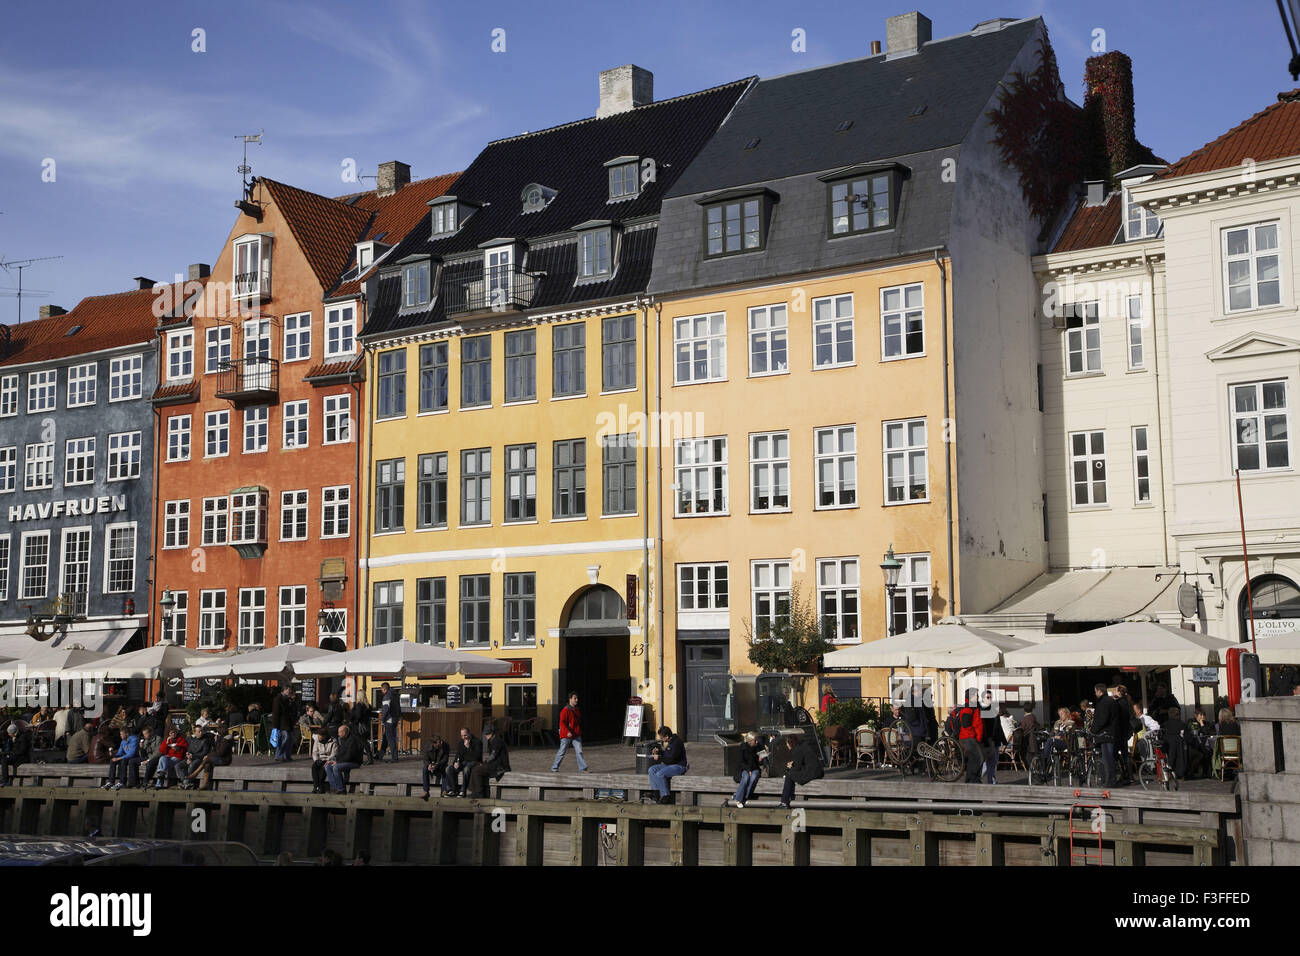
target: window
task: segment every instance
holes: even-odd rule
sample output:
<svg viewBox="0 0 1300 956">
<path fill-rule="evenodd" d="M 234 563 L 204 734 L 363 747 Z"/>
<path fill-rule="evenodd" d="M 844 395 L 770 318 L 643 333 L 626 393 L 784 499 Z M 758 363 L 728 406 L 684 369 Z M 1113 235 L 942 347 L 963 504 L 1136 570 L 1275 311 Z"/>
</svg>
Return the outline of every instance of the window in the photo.
<svg viewBox="0 0 1300 956">
<path fill-rule="evenodd" d="M 636 197 L 639 191 L 638 163 L 633 161 L 611 165 L 608 170 L 609 186 L 609 202 Z"/>
<path fill-rule="evenodd" d="M 1151 488 L 1150 463 L 1148 441 L 1148 431 L 1146 426 L 1137 426 L 1132 429 L 1133 440 L 1135 494 L 1135 504 L 1148 504 L 1152 503 Z"/>
<path fill-rule="evenodd" d="M 114 481 L 135 479 L 140 478 L 142 438 L 142 432 L 136 431 L 127 433 L 110 434 L 108 438 L 107 481 Z"/>
<path fill-rule="evenodd" d="M 281 586 L 279 590 L 279 625 L 278 644 L 306 644 L 306 612 L 307 588 L 303 586 Z"/>
<path fill-rule="evenodd" d="M 727 463 L 727 437 L 677 440 L 675 444 L 675 482 L 677 489 L 676 515 L 720 514 L 728 512 Z"/>
<path fill-rule="evenodd" d="M 237 492 L 230 496 L 231 529 L 230 544 L 265 544 L 267 539 L 267 519 L 268 493 L 264 488 L 247 491 Z"/>
<path fill-rule="evenodd" d="M 790 608 L 791 567 L 789 561 L 755 561 L 751 565 L 752 617 L 752 632 L 755 637 L 766 637 L 774 628 L 789 622 Z"/>
<path fill-rule="evenodd" d="M 1231 386 L 1235 468 L 1244 471 L 1264 471 L 1290 468 L 1289 442 L 1289 417 L 1286 380 Z"/>
<path fill-rule="evenodd" d="M 66 403 L 68 408 L 94 405 L 96 401 L 96 387 L 97 363 L 90 363 L 68 367 L 67 399 Z"/>
<path fill-rule="evenodd" d="M 853 295 L 843 295 L 813 299 L 814 320 L 813 329 L 815 368 L 829 368 L 852 364 L 854 360 L 854 320 Z M 917 302 L 919 307 L 920 286 L 916 286 Z M 923 351 L 923 345 L 917 341 L 917 351 Z M 915 321 L 920 324 L 921 318 L 918 312 Z"/>
<path fill-rule="evenodd" d="M 930 573 L 930 560 L 928 554 L 896 555 L 902 566 L 893 598 L 892 619 L 893 632 L 897 634 L 921 629 L 930 626 L 930 596 L 931 592 Z"/>
<path fill-rule="evenodd" d="M 54 488 L 54 442 L 27 444 L 25 451 L 25 475 L 24 490 L 37 490 Z"/>
<path fill-rule="evenodd" d="M 446 577 L 416 579 L 417 591 L 416 642 L 421 643 L 439 645 L 445 645 L 446 641 L 447 612 L 446 605 Z"/>
<path fill-rule="evenodd" d="M 885 502 L 891 504 L 920 501 L 929 501 L 926 420 L 920 419 L 883 422 L 884 448 Z"/>
<path fill-rule="evenodd" d="M 752 433 L 749 437 L 750 446 L 751 512 L 777 512 L 790 510 L 789 475 L 789 432 Z"/>
<path fill-rule="evenodd" d="M 432 207 L 432 235 L 436 236 L 449 234 L 455 232 L 457 228 L 457 202 L 445 202 Z"/>
<path fill-rule="evenodd" d="M 245 454 L 266 452 L 269 445 L 269 406 L 252 406 L 243 411 L 243 450 Z"/>
<path fill-rule="evenodd" d="M 636 388 L 636 316 L 629 315 L 602 319 L 602 389 L 607 392 Z"/>
<path fill-rule="evenodd" d="M 611 230 L 606 228 L 583 231 L 579 238 L 579 278 L 583 280 L 609 277 L 612 271 L 611 260 Z"/>
<path fill-rule="evenodd" d="M 1130 370 L 1144 368 L 1144 320 L 1142 312 L 1143 297 L 1139 294 L 1127 298 L 1128 366 Z"/>
<path fill-rule="evenodd" d="M 1160 230 L 1160 220 L 1155 214 L 1147 210 L 1134 201 L 1130 187 L 1126 185 L 1123 189 L 1126 228 L 1125 235 L 1127 241 L 1133 241 L 1157 236 Z"/>
<path fill-rule="evenodd" d="M 856 504 L 856 426 L 841 426 L 830 428 L 817 429 L 815 433 L 815 465 L 817 477 L 817 508 L 849 507 Z"/>
<path fill-rule="evenodd" d="M 724 563 L 710 564 L 678 564 L 678 609 L 682 611 L 726 611 L 729 606 L 728 566 Z"/>
<path fill-rule="evenodd" d="M 285 316 L 283 324 L 283 359 L 285 363 L 308 360 L 311 356 L 311 312 Z"/>
<path fill-rule="evenodd" d="M 293 541 L 306 540 L 308 535 L 308 490 L 281 491 L 280 541 Z"/>
<path fill-rule="evenodd" d="M 53 410 L 57 408 L 57 370 L 51 369 L 42 371 L 35 371 L 28 373 L 28 397 L 27 410 L 29 414 Z"/>
<path fill-rule="evenodd" d="M 167 334 L 166 340 L 167 362 L 167 381 L 184 381 L 193 379 L 194 367 L 194 333 L 192 328 Z"/>
<path fill-rule="evenodd" d="M 830 232 L 832 236 L 850 234 L 888 228 L 894 224 L 893 193 L 893 174 L 885 172 L 828 184 L 828 199 L 830 207 Z"/>
<path fill-rule="evenodd" d="M 404 531 L 404 498 L 405 458 L 377 461 L 375 498 L 376 510 L 376 532 Z"/>
<path fill-rule="evenodd" d="M 1065 305 L 1066 327 L 1067 375 L 1102 372 L 1101 339 L 1097 301 L 1090 302 Z"/>
<path fill-rule="evenodd" d="M 345 394 L 326 396 L 323 400 L 324 422 L 324 445 L 350 442 L 351 429 L 350 410 L 350 395 Z"/>
<path fill-rule="evenodd" d="M 283 407 L 283 448 L 288 449 L 304 448 L 308 447 L 309 402 L 305 400 L 286 403 Z"/>
<path fill-rule="evenodd" d="M 226 634 L 226 592 L 222 590 L 200 590 L 200 618 L 199 647 L 212 647 L 224 645 Z"/>
<path fill-rule="evenodd" d="M 205 373 L 214 373 L 230 365 L 232 353 L 232 327 L 227 325 L 209 327 L 206 332 L 206 356 Z"/>
<path fill-rule="evenodd" d="M 462 407 L 469 407 L 491 405 L 491 341 L 488 335 L 465 338 L 461 345 Z"/>
<path fill-rule="evenodd" d="M 235 285 L 234 298 L 238 299 L 257 296 L 269 291 L 269 275 L 264 275 L 269 264 L 269 247 L 267 250 L 268 258 L 264 264 L 261 236 L 234 242 L 234 281 Z M 265 277 L 267 284 L 262 281 Z"/>
<path fill-rule="evenodd" d="M 216 498 L 203 498 L 203 507 L 202 545 L 206 546 L 223 545 L 227 543 L 228 509 L 228 499 L 224 497 Z"/>
<path fill-rule="evenodd" d="M 906 286 L 883 289 L 881 293 L 882 356 L 885 360 L 923 355 L 925 351 L 924 334 L 923 290 L 920 283 Z"/>
<path fill-rule="evenodd" d="M 512 402 L 532 400 L 536 398 L 536 331 L 530 329 L 506 333 L 505 338 L 506 366 L 506 402 Z"/>
<path fill-rule="evenodd" d="M 322 538 L 346 537 L 350 532 L 350 486 L 327 486 L 322 488 Z"/>
<path fill-rule="evenodd" d="M 62 533 L 62 557 L 60 577 L 59 595 L 70 597 L 69 611 L 75 614 L 86 614 L 88 600 L 91 551 L 91 528 L 65 528 Z"/>
<path fill-rule="evenodd" d="M 109 525 L 106 530 L 106 540 L 105 593 L 127 593 L 135 591 L 135 564 L 136 524 L 131 523 L 118 525 Z"/>
<path fill-rule="evenodd" d="M 110 402 L 115 402 L 141 398 L 142 394 L 142 370 L 143 358 L 140 354 L 126 357 L 112 359 L 110 363 Z"/>
<path fill-rule="evenodd" d="M 350 304 L 328 307 L 325 312 L 325 326 L 326 342 L 325 359 L 329 359 L 344 356 L 351 356 L 355 351 L 355 304 Z"/>
<path fill-rule="evenodd" d="M 241 646 L 263 646 L 265 642 L 266 588 L 240 588 L 238 594 L 238 641 Z"/>
<path fill-rule="evenodd" d="M 162 625 L 163 639 L 176 643 L 183 647 L 186 643 L 188 626 L 188 592 L 171 590 L 170 594 L 174 602 L 170 615 L 162 616 Z"/>
<path fill-rule="evenodd" d="M 0 447 L 0 493 L 10 493 L 16 491 L 17 451 L 17 446 Z"/>
<path fill-rule="evenodd" d="M 674 322 L 675 371 L 675 384 L 682 384 L 724 380 L 726 376 L 726 359 L 725 344 L 726 322 L 725 312 L 706 315 L 680 318 Z"/>
<path fill-rule="evenodd" d="M 418 463 L 419 471 L 417 491 L 417 528 L 446 528 L 448 521 L 448 454 L 444 452 L 419 456 Z"/>
<path fill-rule="evenodd" d="M 462 494 L 461 525 L 488 525 L 491 520 L 491 450 L 486 448 L 462 450 L 461 474 Z"/>
<path fill-rule="evenodd" d="M 635 514 L 637 510 L 637 480 L 636 453 L 638 436 L 635 432 L 621 435 L 607 436 L 602 437 L 602 463 L 604 504 L 602 514 L 607 515 Z"/>
<path fill-rule="evenodd" d="M 512 300 L 514 271 L 513 266 L 513 247 L 508 245 L 486 250 L 484 258 L 484 288 L 486 292 L 486 304 L 494 310 L 502 310 L 508 307 Z"/>
<path fill-rule="evenodd" d="M 205 413 L 205 457 L 217 457 L 229 455 L 229 428 L 230 412 L 226 410 Z"/>
<path fill-rule="evenodd" d="M 374 626 L 373 643 L 379 645 L 404 640 L 403 619 L 404 585 L 402 581 L 375 582 L 374 591 Z"/>
<path fill-rule="evenodd" d="M 715 204 L 705 208 L 706 256 L 711 257 L 736 254 L 761 249 L 764 244 L 762 221 L 762 199 L 755 197 L 737 201 Z"/>
<path fill-rule="evenodd" d="M 7 601 L 9 597 L 10 545 L 10 537 L 6 535 L 0 538 L 0 601 Z"/>
<path fill-rule="evenodd" d="M 1103 431 L 1071 433 L 1070 438 L 1073 492 L 1072 502 L 1075 507 L 1101 506 L 1107 504 L 1106 479 L 1106 463 Z"/>
<path fill-rule="evenodd" d="M 754 376 L 788 372 L 788 313 L 786 304 L 749 308 L 749 375 Z"/>
<path fill-rule="evenodd" d="M 1279 242 L 1277 222 L 1222 230 L 1226 289 L 1226 309 L 1229 313 L 1280 304 Z"/>
<path fill-rule="evenodd" d="M 411 309 L 427 306 L 430 300 L 430 276 L 431 262 L 427 261 L 409 263 L 403 266 L 402 273 L 402 286 L 403 292 L 402 309 Z"/>
<path fill-rule="evenodd" d="M 576 323 L 553 328 L 553 396 L 558 397 L 584 394 L 586 389 L 585 380 L 585 324 Z"/>
<path fill-rule="evenodd" d="M 837 642 L 856 642 L 860 641 L 859 620 L 859 564 L 857 558 L 821 559 L 817 562 L 818 579 L 818 606 L 824 636 Z"/>
<path fill-rule="evenodd" d="M 48 585 L 50 531 L 41 532 L 27 532 L 22 535 L 22 564 L 20 574 L 21 586 L 20 599 L 42 599 L 47 595 Z"/>
<path fill-rule="evenodd" d="M 65 444 L 65 467 L 64 486 L 72 486 L 94 484 L 95 450 L 96 438 L 68 439 Z"/>
<path fill-rule="evenodd" d="M 563 518 L 586 517 L 585 439 L 555 441 L 553 445 L 553 509 L 552 518 Z"/>
<path fill-rule="evenodd" d="M 164 540 L 163 547 L 167 549 L 184 548 L 189 547 L 189 536 L 190 504 L 189 500 L 175 500 L 165 502 L 164 509 Z"/>
<path fill-rule="evenodd" d="M 378 399 L 377 418 L 386 419 L 404 416 L 406 411 L 405 385 L 406 355 L 404 348 L 380 353 L 378 357 Z"/>
<path fill-rule="evenodd" d="M 504 575 L 505 601 L 505 628 L 503 644 L 507 646 L 531 645 L 535 644 L 535 626 L 536 604 L 535 573 L 509 573 Z"/>
<path fill-rule="evenodd" d="M 447 410 L 449 393 L 448 346 L 446 342 L 420 346 L 419 411 L 422 413 Z"/>
<path fill-rule="evenodd" d="M 538 713 L 537 684 L 506 684 L 506 713 L 517 721 L 536 717 Z"/>
<path fill-rule="evenodd" d="M 191 449 L 191 435 L 190 431 L 191 415 L 176 415 L 168 417 L 167 432 L 167 461 L 189 461 Z"/>
<path fill-rule="evenodd" d="M 505 446 L 507 491 L 505 522 L 527 522 L 536 520 L 536 444 L 531 444 Z"/>
<path fill-rule="evenodd" d="M 0 377 L 0 417 L 11 417 L 16 415 L 18 410 L 18 396 L 19 376 L 15 374 Z"/>
<path fill-rule="evenodd" d="M 460 642 L 463 647 L 487 647 L 490 640 L 489 622 L 490 606 L 490 575 L 462 575 L 460 579 Z"/>
</svg>

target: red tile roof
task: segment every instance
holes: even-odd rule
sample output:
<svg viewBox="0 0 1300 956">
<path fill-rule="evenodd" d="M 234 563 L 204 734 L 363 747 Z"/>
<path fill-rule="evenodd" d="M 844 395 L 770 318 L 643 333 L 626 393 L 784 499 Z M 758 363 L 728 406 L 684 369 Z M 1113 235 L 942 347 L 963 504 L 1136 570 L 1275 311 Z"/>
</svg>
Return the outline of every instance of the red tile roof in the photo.
<svg viewBox="0 0 1300 956">
<path fill-rule="evenodd" d="M 1081 199 L 1052 250 L 1053 254 L 1109 245 L 1115 242 L 1121 226 L 1121 194 L 1117 191 L 1111 193 L 1103 204 L 1088 207 L 1086 200 Z"/>
<path fill-rule="evenodd" d="M 69 358 L 121 346 L 153 342 L 160 316 L 184 295 L 181 285 L 161 284 L 153 289 L 137 290 L 85 298 L 72 310 L 66 314 L 10 326 L 10 350 L 0 361 L 0 367 Z M 159 294 L 168 286 L 172 287 L 170 299 Z M 70 330 L 79 326 L 79 332 L 69 335 Z"/>
<path fill-rule="evenodd" d="M 293 236 L 323 288 L 327 290 L 334 286 L 340 274 L 353 255 L 354 245 L 364 233 L 371 219 L 370 211 L 268 179 L 261 179 L 288 225 Z"/>
<path fill-rule="evenodd" d="M 322 363 L 311 367 L 304 377 L 304 381 L 318 378 L 339 377 L 350 374 L 357 363 L 356 358 L 332 363 Z"/>
<path fill-rule="evenodd" d="M 155 404 L 172 404 L 195 400 L 198 396 L 198 382 L 188 382 L 179 384 L 159 386 L 150 397 Z"/>
<path fill-rule="evenodd" d="M 1165 179 L 1238 166 L 1248 158 L 1258 163 L 1300 154 L 1300 89 L 1278 94 L 1278 101 L 1204 146 L 1179 160 L 1159 177 Z"/>
</svg>

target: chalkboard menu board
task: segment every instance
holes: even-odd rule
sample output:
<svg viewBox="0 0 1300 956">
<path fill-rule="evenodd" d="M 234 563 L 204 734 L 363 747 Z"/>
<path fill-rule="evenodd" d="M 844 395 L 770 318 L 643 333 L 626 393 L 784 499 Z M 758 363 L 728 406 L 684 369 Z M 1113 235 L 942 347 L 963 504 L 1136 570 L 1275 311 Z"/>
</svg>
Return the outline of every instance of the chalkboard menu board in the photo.
<svg viewBox="0 0 1300 956">
<path fill-rule="evenodd" d="M 451 707 L 461 706 L 462 701 L 462 689 L 460 685 L 449 685 L 446 686 L 446 706 Z"/>
<path fill-rule="evenodd" d="M 317 681 L 313 678 L 296 681 L 298 698 L 303 704 L 310 703 L 320 707 L 320 703 L 317 699 Z"/>
<path fill-rule="evenodd" d="M 183 690 L 182 697 L 184 702 L 189 702 L 199 699 L 199 695 L 198 680 L 193 678 L 185 678 L 183 684 Z"/>
</svg>

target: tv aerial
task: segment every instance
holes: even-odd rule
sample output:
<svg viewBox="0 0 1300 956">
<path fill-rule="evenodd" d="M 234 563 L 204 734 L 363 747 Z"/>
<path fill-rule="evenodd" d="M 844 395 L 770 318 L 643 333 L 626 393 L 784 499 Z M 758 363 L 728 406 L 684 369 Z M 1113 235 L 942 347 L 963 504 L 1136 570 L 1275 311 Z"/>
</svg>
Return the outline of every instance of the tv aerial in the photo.
<svg viewBox="0 0 1300 956">
<path fill-rule="evenodd" d="M 43 290 L 28 290 L 24 293 L 22 274 L 24 269 L 37 262 L 54 260 L 63 258 L 63 256 L 47 256 L 17 260 L 6 260 L 0 256 L 0 268 L 9 274 L 13 270 L 17 270 L 18 276 L 18 285 L 16 290 L 0 292 L 0 295 L 12 295 L 17 297 L 18 320 L 16 324 L 21 324 L 22 319 L 21 306 L 23 294 L 43 296 L 53 294 Z"/>
</svg>

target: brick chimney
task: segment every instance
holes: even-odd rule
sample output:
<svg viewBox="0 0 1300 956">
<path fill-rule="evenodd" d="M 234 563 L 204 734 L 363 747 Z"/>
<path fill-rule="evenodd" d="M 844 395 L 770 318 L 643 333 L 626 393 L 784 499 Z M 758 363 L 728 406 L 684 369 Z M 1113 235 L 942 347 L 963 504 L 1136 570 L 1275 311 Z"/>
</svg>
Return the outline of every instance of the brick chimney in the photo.
<svg viewBox="0 0 1300 956">
<path fill-rule="evenodd" d="M 39 318 L 44 319 L 67 314 L 65 309 L 56 305 L 41 305 L 39 308 Z"/>
<path fill-rule="evenodd" d="M 197 263 L 188 265 L 187 280 L 194 281 L 209 277 L 211 269 L 210 264 Z"/>
<path fill-rule="evenodd" d="M 921 46 L 932 39 L 932 22 L 926 16 L 916 11 L 886 18 L 886 52 L 889 57 L 917 52 Z"/>
<path fill-rule="evenodd" d="M 411 181 L 409 164 L 398 161 L 391 161 L 379 164 L 377 182 L 377 196 L 384 197 L 392 195 Z"/>
<path fill-rule="evenodd" d="M 653 74 L 649 71 L 634 65 L 626 65 L 603 71 L 599 75 L 599 105 L 595 118 L 602 118 L 653 103 Z"/>
<path fill-rule="evenodd" d="M 1111 176 L 1142 161 L 1135 135 L 1135 115 L 1132 64 L 1129 57 L 1120 51 L 1112 51 L 1089 59 L 1085 63 L 1085 91 L 1084 109 L 1092 126 L 1093 134 L 1101 140 Z"/>
</svg>

